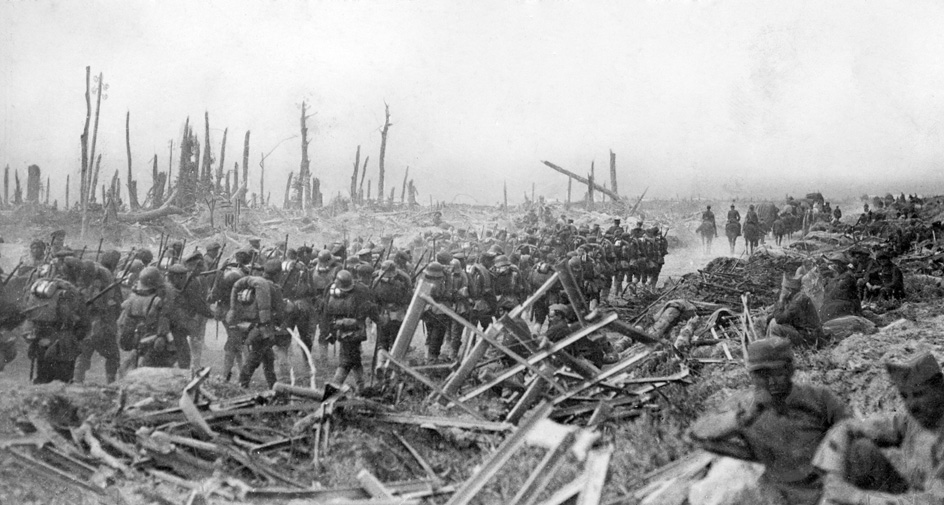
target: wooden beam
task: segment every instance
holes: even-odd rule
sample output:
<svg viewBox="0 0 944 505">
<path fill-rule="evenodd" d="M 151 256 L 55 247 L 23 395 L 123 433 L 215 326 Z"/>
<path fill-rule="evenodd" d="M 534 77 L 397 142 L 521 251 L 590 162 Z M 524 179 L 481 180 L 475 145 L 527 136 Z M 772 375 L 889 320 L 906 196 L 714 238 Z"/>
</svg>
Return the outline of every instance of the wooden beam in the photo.
<svg viewBox="0 0 944 505">
<path fill-rule="evenodd" d="M 412 370 L 409 366 L 401 362 L 393 357 L 382 348 L 379 352 L 379 357 L 380 361 L 387 360 L 395 365 L 403 371 L 444 397 L 467 413 L 480 420 L 486 421 L 483 415 L 465 404 L 450 394 L 443 391 L 443 389 L 421 374 Z"/>
<path fill-rule="evenodd" d="M 552 163 L 548 161 L 542 161 L 542 163 L 556 171 L 576 180 L 581 183 L 590 187 L 591 181 L 585 178 Z M 606 194 L 612 198 L 616 202 L 622 202 L 622 198 L 617 194 L 593 182 L 592 187 L 593 189 Z"/>
</svg>

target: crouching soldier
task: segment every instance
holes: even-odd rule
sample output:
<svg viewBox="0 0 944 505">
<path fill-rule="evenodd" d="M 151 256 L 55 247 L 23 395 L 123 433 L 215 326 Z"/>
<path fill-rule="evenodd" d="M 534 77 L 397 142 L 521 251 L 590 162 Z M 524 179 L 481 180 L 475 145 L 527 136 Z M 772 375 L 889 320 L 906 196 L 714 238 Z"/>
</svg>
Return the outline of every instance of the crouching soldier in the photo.
<svg viewBox="0 0 944 505">
<path fill-rule="evenodd" d="M 905 406 L 904 411 L 877 415 L 865 420 L 848 420 L 835 427 L 821 444 L 813 462 L 816 467 L 827 473 L 823 504 L 937 504 L 944 503 L 944 478 L 941 463 L 944 458 L 944 377 L 936 359 L 929 352 L 924 352 L 904 363 L 887 363 L 886 367 L 890 380 L 898 390 Z"/>
<path fill-rule="evenodd" d="M 695 423 L 691 433 L 692 439 L 706 450 L 721 455 L 763 464 L 766 468 L 758 483 L 790 504 L 815 504 L 819 500 L 823 486 L 819 473 L 813 468 L 813 456 L 828 430 L 842 420 L 849 417 L 849 412 L 829 390 L 815 385 L 793 383 L 794 367 L 793 353 L 790 341 L 778 336 L 752 342 L 747 349 L 747 369 L 754 387 L 752 391 L 734 398 L 725 412 L 702 417 Z"/>
<path fill-rule="evenodd" d="M 176 350 L 170 330 L 169 322 L 165 309 L 164 279 L 160 271 L 155 267 L 146 267 L 141 271 L 128 299 L 123 302 L 121 314 L 118 321 L 119 344 L 122 350 L 133 352 L 122 365 L 124 372 L 139 365 L 151 367 L 172 367 L 176 360 Z"/>
<path fill-rule="evenodd" d="M 333 283 L 329 288 L 325 305 L 321 331 L 328 342 L 337 342 L 339 346 L 339 363 L 332 381 L 341 386 L 349 374 L 353 376 L 357 389 L 362 388 L 364 383 L 363 365 L 361 358 L 361 343 L 367 339 L 365 322 L 368 318 L 378 324 L 380 320 L 378 310 L 367 287 L 354 281 L 353 275 L 348 270 L 341 270 L 337 274 Z"/>
<path fill-rule="evenodd" d="M 241 334 L 240 339 L 247 344 L 249 351 L 245 364 L 240 371 L 239 382 L 242 387 L 247 388 L 256 369 L 261 363 L 267 384 L 270 388 L 276 381 L 273 346 L 278 325 L 282 323 L 284 312 L 284 302 L 280 287 L 275 281 L 281 271 L 281 262 L 276 259 L 269 259 L 264 266 L 264 277 L 248 276 L 237 280 L 232 289 L 230 309 L 227 315 L 227 323 L 237 332 Z"/>
<path fill-rule="evenodd" d="M 28 338 L 29 344 L 28 356 L 36 369 L 35 384 L 49 383 L 55 380 L 69 382 L 73 376 L 76 358 L 80 355 L 79 342 L 85 338 L 90 328 L 90 320 L 83 297 L 76 286 L 82 269 L 82 261 L 72 257 L 62 258 L 61 267 L 56 278 L 37 280 L 31 285 L 27 301 L 28 317 L 32 324 L 33 330 Z"/>
</svg>

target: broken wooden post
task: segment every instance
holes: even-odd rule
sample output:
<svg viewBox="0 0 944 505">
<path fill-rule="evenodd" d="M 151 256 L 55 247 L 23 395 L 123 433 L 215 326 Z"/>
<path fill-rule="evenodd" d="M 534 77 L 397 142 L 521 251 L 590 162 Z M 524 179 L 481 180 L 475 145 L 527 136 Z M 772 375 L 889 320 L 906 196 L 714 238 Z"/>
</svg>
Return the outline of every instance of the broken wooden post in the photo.
<svg viewBox="0 0 944 505">
<path fill-rule="evenodd" d="M 581 183 L 589 186 L 592 183 L 587 179 L 547 161 L 542 161 L 542 163 L 556 171 L 576 180 Z M 593 189 L 604 193 L 611 198 L 612 198 L 614 202 L 623 202 L 620 196 L 610 191 L 595 183 L 593 183 Z"/>
<path fill-rule="evenodd" d="M 4 206 L 9 206 L 9 175 L 10 169 L 9 165 L 6 165 L 4 171 L 4 183 L 3 181 L 4 186 L 3 201 Z"/>
<path fill-rule="evenodd" d="M 563 260 L 554 266 L 555 271 L 559 276 L 561 283 L 581 326 L 585 326 L 587 322 L 585 316 L 589 310 L 586 300 L 568 264 L 568 260 Z"/>
<path fill-rule="evenodd" d="M 588 210 L 592 210 L 594 202 L 594 196 L 593 192 L 594 188 L 594 162 L 591 163 L 591 170 L 587 177 L 589 182 L 587 186 L 588 187 L 587 196 L 587 206 Z"/>
<path fill-rule="evenodd" d="M 573 178 L 568 176 L 567 203 L 566 201 L 567 208 L 569 208 L 571 204 L 572 186 Z"/>
<path fill-rule="evenodd" d="M 378 196 L 378 203 L 383 205 L 385 173 L 385 156 L 387 137 L 390 125 L 391 127 L 390 118 L 389 105 L 385 103 L 385 123 L 383 126 L 381 133 L 382 137 L 381 141 L 379 163 Z"/>
<path fill-rule="evenodd" d="M 286 209 L 290 208 L 291 203 L 290 198 L 292 183 L 294 172 L 290 172 L 288 178 L 285 191 L 283 203 L 283 208 Z"/>
<path fill-rule="evenodd" d="M 67 174 L 66 186 L 65 193 L 65 210 L 68 210 L 70 205 L 70 194 L 69 196 L 70 188 L 70 175 Z M 7 204 L 6 197 L 6 175 L 5 173 L 4 203 Z"/>
<path fill-rule="evenodd" d="M 360 182 L 358 188 L 358 203 L 364 203 L 365 199 L 364 188 L 364 183 L 366 175 L 368 163 L 369 163 L 369 155 L 365 157 L 364 162 L 361 168 Z"/>
<path fill-rule="evenodd" d="M 208 111 L 205 111 L 205 132 L 202 168 L 201 189 L 204 196 L 212 190 L 213 184 L 212 161 L 212 155 L 210 143 L 210 132 Z"/>
<path fill-rule="evenodd" d="M 307 104 L 303 100 L 301 108 L 300 124 L 301 146 L 302 153 L 299 173 L 296 181 L 297 189 L 296 193 L 298 202 L 302 210 L 307 210 L 311 197 L 311 193 L 309 185 L 310 175 L 310 160 L 308 154 L 309 139 L 307 135 L 308 131 L 307 126 Z"/>
<path fill-rule="evenodd" d="M 15 184 L 14 193 L 14 204 L 19 205 L 23 203 L 22 198 L 22 190 L 18 174 L 18 170 L 14 172 L 14 180 Z"/>
</svg>

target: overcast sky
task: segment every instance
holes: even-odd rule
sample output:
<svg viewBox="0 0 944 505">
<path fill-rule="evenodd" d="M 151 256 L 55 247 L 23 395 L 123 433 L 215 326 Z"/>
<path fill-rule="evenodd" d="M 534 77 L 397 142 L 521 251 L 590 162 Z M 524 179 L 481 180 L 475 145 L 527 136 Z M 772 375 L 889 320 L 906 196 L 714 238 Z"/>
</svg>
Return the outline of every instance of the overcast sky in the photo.
<svg viewBox="0 0 944 505">
<path fill-rule="evenodd" d="M 300 165 L 299 139 L 278 143 L 298 133 L 301 101 L 309 102 L 312 169 L 328 199 L 339 192 L 346 195 L 356 147 L 371 158 L 368 173 L 375 189 L 384 101 L 393 113 L 387 151 L 387 187 L 400 185 L 407 165 L 425 203 L 429 199 L 498 203 L 505 180 L 513 203 L 532 188 L 551 199 L 566 198 L 567 179 L 540 164 L 544 159 L 586 175 L 595 160 L 598 178 L 607 179 L 608 150 L 616 152 L 621 194 L 637 195 L 649 186 L 649 196 L 727 196 L 739 184 L 742 196 L 793 193 L 943 192 L 940 168 L 944 162 L 944 3 L 933 1 L 533 1 L 187 1 L 36 1 L 0 2 L 0 163 L 21 171 L 34 162 L 53 178 L 53 198 L 63 200 L 66 173 L 78 177 L 83 122 L 85 65 L 104 74 L 108 99 L 103 101 L 98 142 L 104 181 L 118 168 L 125 178 L 125 112 L 131 110 L 132 159 L 142 195 L 150 185 L 150 160 L 156 152 L 161 170 L 167 170 L 169 140 L 176 144 L 188 115 L 202 142 L 204 111 L 209 111 L 213 154 L 218 158 L 223 128 L 229 128 L 226 166 L 241 160 L 242 136 L 251 129 L 251 191 L 258 191 L 258 161 L 268 151 L 266 189 L 280 203 L 288 173 Z"/>
</svg>

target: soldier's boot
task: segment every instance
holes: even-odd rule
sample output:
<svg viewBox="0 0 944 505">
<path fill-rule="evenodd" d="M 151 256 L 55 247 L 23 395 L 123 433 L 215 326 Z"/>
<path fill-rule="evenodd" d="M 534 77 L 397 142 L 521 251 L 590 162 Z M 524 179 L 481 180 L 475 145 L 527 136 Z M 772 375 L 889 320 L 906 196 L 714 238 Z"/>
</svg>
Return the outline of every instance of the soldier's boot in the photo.
<svg viewBox="0 0 944 505">
<path fill-rule="evenodd" d="M 332 383 L 338 386 L 342 386 L 348 375 L 349 370 L 343 367 L 339 366 L 336 370 L 332 379 Z"/>
<path fill-rule="evenodd" d="M 365 386 L 365 382 L 364 377 L 363 368 L 359 367 L 351 371 L 351 375 L 354 381 L 355 385 L 355 393 L 358 393 L 363 390 Z"/>
<path fill-rule="evenodd" d="M 223 380 L 226 382 L 231 381 L 233 368 L 236 360 L 236 352 L 227 351 L 224 353 L 223 374 Z"/>
</svg>

